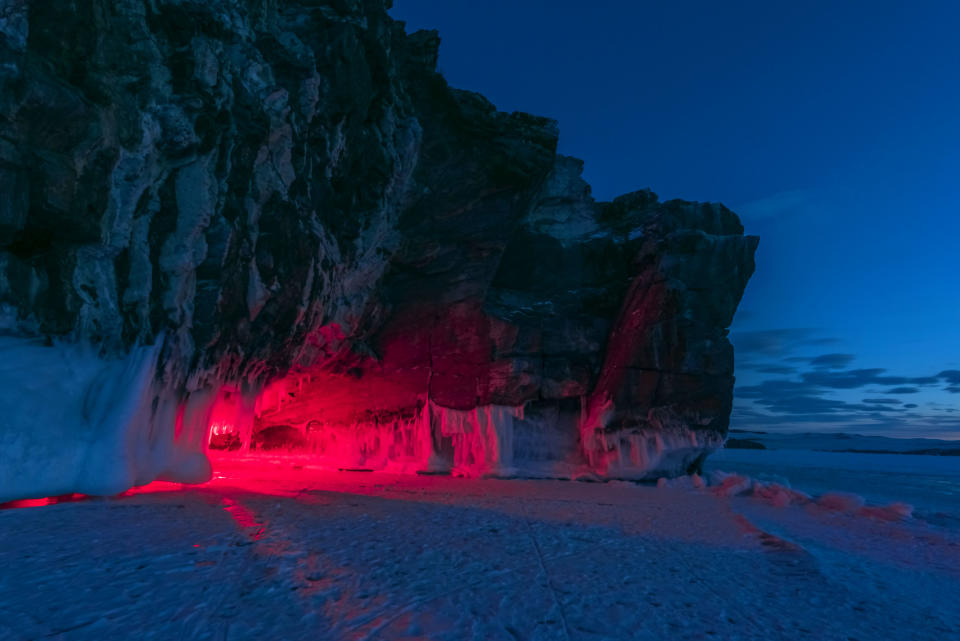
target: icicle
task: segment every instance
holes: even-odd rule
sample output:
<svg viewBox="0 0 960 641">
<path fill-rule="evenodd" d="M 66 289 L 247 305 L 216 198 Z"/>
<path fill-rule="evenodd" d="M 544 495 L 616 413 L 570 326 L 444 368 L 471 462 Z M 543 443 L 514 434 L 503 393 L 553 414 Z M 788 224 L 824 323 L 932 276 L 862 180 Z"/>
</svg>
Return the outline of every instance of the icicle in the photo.
<svg viewBox="0 0 960 641">
<path fill-rule="evenodd" d="M 518 406 L 514 407 L 514 411 L 513 413 L 514 417 L 520 420 L 524 420 L 526 403 L 525 403 Z"/>
</svg>

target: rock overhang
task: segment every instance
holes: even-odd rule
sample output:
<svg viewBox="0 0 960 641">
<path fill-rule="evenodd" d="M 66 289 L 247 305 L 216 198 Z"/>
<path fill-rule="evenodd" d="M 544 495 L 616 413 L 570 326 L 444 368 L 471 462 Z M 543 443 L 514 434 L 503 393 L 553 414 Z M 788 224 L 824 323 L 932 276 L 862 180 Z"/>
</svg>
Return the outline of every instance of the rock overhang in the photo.
<svg viewBox="0 0 960 641">
<path fill-rule="evenodd" d="M 203 3 L 132 3 L 117 11 L 97 12 L 98 0 L 54 14 L 22 2 L 1 26 L 0 181 L 12 195 L 0 209 L 0 294 L 9 333 L 26 342 L 42 336 L 57 350 L 76 343 L 96 345 L 91 367 L 107 372 L 135 361 L 150 383 L 127 392 L 138 409 L 124 425 L 80 411 L 72 421 L 122 469 L 109 488 L 156 478 L 198 477 L 194 454 L 203 454 L 218 412 L 227 412 L 247 448 L 261 431 L 284 424 L 305 437 L 298 447 L 318 453 L 329 435 L 354 428 L 357 465 L 392 465 L 407 456 L 411 465 L 476 474 L 566 474 L 571 468 L 630 478 L 685 472 L 725 437 L 732 396 L 734 354 L 725 334 L 753 267 L 756 238 L 745 236 L 737 217 L 722 205 L 659 200 L 649 189 L 597 204 L 581 177 L 582 161 L 556 155 L 557 125 L 550 119 L 500 112 L 480 94 L 451 89 L 435 68 L 439 40 L 435 32 L 405 33 L 379 3 L 286 3 L 282 8 L 218 1 Z M 20 422 L 0 429 L 8 459 L 46 436 L 25 410 Z M 7 484 L 45 495 L 43 467 L 25 465 Z M 92 491 L 80 481 L 59 480 L 56 491 Z M 22 393 L 24 408 L 44 402 L 39 393 Z M 271 410 L 266 399 L 282 387 L 286 396 Z M 103 373 L 91 375 L 89 386 L 102 385 Z"/>
</svg>

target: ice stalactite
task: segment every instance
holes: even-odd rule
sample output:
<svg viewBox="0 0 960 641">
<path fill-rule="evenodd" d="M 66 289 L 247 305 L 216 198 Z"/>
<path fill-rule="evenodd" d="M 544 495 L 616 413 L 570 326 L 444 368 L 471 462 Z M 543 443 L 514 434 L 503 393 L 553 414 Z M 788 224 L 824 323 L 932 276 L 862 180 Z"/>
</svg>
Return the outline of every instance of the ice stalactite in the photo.
<svg viewBox="0 0 960 641">
<path fill-rule="evenodd" d="M 334 424 L 325 424 L 319 421 L 310 421 L 304 428 L 307 452 L 313 462 L 329 467 L 386 470 L 411 473 L 428 470 L 435 464 L 435 449 L 431 436 L 428 412 L 421 410 L 406 416 L 378 417 L 352 425 Z"/>
<path fill-rule="evenodd" d="M 229 410 L 215 409 L 211 430 L 211 448 L 246 455 L 261 456 L 292 456 L 307 464 L 329 468 L 381 470 L 405 473 L 424 472 L 471 476 L 572 478 L 588 472 L 601 477 L 639 479 L 683 473 L 721 442 L 712 433 L 690 429 L 667 414 L 650 413 L 643 426 L 617 427 L 610 423 L 616 409 L 610 398 L 583 399 L 578 412 L 574 406 L 554 403 L 532 403 L 516 406 L 489 404 L 463 410 L 443 406 L 422 395 L 404 411 L 345 413 L 337 404 L 346 402 L 342 389 L 325 397 L 318 391 L 302 396 L 296 375 L 286 381 L 268 385 L 255 402 L 246 401 L 258 409 L 259 415 L 246 421 L 248 432 L 241 436 L 239 427 L 231 426 L 233 446 L 218 435 L 222 416 L 240 417 L 235 405 Z M 236 387 L 221 393 L 221 403 L 240 403 Z"/>
<path fill-rule="evenodd" d="M 289 455 L 308 463 L 330 468 L 384 470 L 409 473 L 419 472 L 452 473 L 464 476 L 509 476 L 528 472 L 516 466 L 514 441 L 515 425 L 524 421 L 524 407 L 488 405 L 469 410 L 449 409 L 421 396 L 410 411 L 369 415 L 347 422 L 317 418 L 294 424 L 272 423 L 257 419 L 247 421 L 247 425 L 257 424 L 257 431 L 249 440 L 232 421 L 241 413 L 235 408 L 241 397 L 236 391 L 222 392 L 211 419 L 210 436 L 212 449 L 228 451 L 216 456 L 229 456 L 232 450 L 243 456 L 252 445 L 252 454 Z M 284 385 L 267 386 L 256 403 L 256 407 L 276 408 L 278 398 L 283 398 Z M 529 456 L 540 436 L 527 435 L 520 452 L 521 458 L 539 459 L 536 455 Z"/>
<path fill-rule="evenodd" d="M 641 479 L 654 478 L 660 475 L 670 476 L 687 472 L 708 454 L 722 446 L 723 438 L 712 432 L 691 429 L 685 424 L 671 419 L 668 412 L 659 412 L 651 410 L 648 414 L 647 427 L 612 428 L 607 424 L 615 409 L 612 401 L 606 397 L 592 403 L 582 399 L 579 427 L 584 454 L 591 468 L 599 475 L 614 478 Z"/>
<path fill-rule="evenodd" d="M 451 438 L 453 449 L 453 474 L 472 477 L 494 475 L 510 476 L 518 472 L 514 466 L 514 420 L 523 417 L 523 407 L 514 407 L 495 405 L 487 405 L 464 411 L 446 408 L 431 403 L 430 416 L 441 436 Z"/>
<path fill-rule="evenodd" d="M 723 439 L 711 433 L 692 430 L 686 427 L 665 430 L 653 429 L 623 430 L 599 436 L 606 454 L 603 467 L 597 470 L 601 475 L 613 478 L 636 479 L 647 479 L 662 476 L 673 476 L 688 471 L 709 453 L 721 447 Z"/>
<path fill-rule="evenodd" d="M 204 451 L 208 444 L 217 449 L 241 450 L 245 452 L 249 450 L 253 435 L 259 387 L 247 381 L 234 384 L 225 384 L 220 387 L 216 394 L 204 434 L 207 438 L 201 444 Z"/>
<path fill-rule="evenodd" d="M 581 407 L 578 425 L 582 451 L 589 465 L 595 469 L 605 466 L 607 454 L 602 435 L 614 411 L 614 403 L 605 395 L 594 397 L 581 397 Z"/>
</svg>

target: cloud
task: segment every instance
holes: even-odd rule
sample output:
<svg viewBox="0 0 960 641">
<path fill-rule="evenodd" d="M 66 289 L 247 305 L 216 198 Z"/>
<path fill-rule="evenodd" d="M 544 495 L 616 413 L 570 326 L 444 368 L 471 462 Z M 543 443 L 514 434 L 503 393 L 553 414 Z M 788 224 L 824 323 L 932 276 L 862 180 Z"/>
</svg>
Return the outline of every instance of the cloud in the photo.
<svg viewBox="0 0 960 641">
<path fill-rule="evenodd" d="M 798 371 L 796 367 L 774 363 L 767 363 L 749 360 L 744 360 L 738 359 L 736 365 L 737 371 L 743 371 L 747 370 L 754 371 L 765 374 L 772 374 L 785 375 L 794 374 Z"/>
<path fill-rule="evenodd" d="M 855 359 L 854 355 L 850 354 L 832 353 L 815 357 L 809 360 L 810 364 L 816 368 L 837 369 L 841 369 L 849 365 Z"/>
<path fill-rule="evenodd" d="M 880 382 L 881 375 L 887 370 L 880 368 L 840 371 L 836 372 L 816 370 L 803 373 L 801 377 L 805 383 L 816 386 L 834 389 L 853 389 Z"/>
<path fill-rule="evenodd" d="M 853 389 L 873 384 L 880 385 L 928 385 L 938 382 L 935 377 L 910 377 L 883 375 L 887 370 L 883 368 L 870 368 L 853 370 L 835 371 L 817 370 L 803 373 L 801 377 L 805 382 L 827 388 L 834 389 Z M 887 393 L 910 393 L 912 392 L 889 392 Z"/>
<path fill-rule="evenodd" d="M 820 393 L 815 387 L 803 382 L 784 379 L 769 379 L 755 385 L 737 387 L 734 395 L 739 398 L 752 399 L 765 399 L 781 397 L 789 395 L 808 395 Z"/>
<path fill-rule="evenodd" d="M 948 413 L 956 409 L 948 404 L 941 407 L 920 410 L 918 403 L 903 403 L 895 395 L 918 394 L 925 386 L 936 385 L 946 378 L 939 376 L 908 376 L 892 375 L 882 368 L 841 369 L 843 363 L 852 361 L 850 355 L 827 355 L 790 360 L 806 363 L 809 368 L 791 376 L 787 375 L 737 387 L 735 391 L 735 409 L 732 416 L 734 426 L 761 429 L 765 427 L 802 431 L 816 429 L 854 431 L 863 430 L 907 436 L 918 433 L 960 436 L 960 423 Z M 884 396 L 865 397 L 860 402 L 834 396 L 842 392 L 882 386 Z M 754 371 L 762 373 L 766 368 L 775 373 L 796 368 L 789 366 L 756 366 Z M 950 385 L 950 391 L 960 394 L 960 385 Z"/>
<path fill-rule="evenodd" d="M 768 409 L 779 413 L 799 415 L 818 415 L 823 419 L 824 415 L 834 416 L 841 420 L 848 421 L 856 415 L 867 415 L 876 416 L 883 412 L 902 411 L 901 408 L 884 405 L 879 406 L 854 403 L 850 403 L 840 400 L 810 395 L 812 396 L 797 396 L 756 400 L 756 403 Z"/>
<path fill-rule="evenodd" d="M 799 329 L 785 329 L 736 332 L 731 337 L 737 351 L 741 353 L 756 353 L 771 356 L 775 356 L 787 350 L 789 345 L 808 336 L 814 330 L 798 328 Z"/>
<path fill-rule="evenodd" d="M 746 372 L 735 390 L 735 400 L 732 420 L 735 427 L 763 429 L 770 427 L 805 431 L 820 429 L 854 431 L 859 429 L 908 436 L 912 433 L 939 434 L 960 437 L 960 410 L 949 403 L 935 409 L 927 399 L 922 403 L 905 403 L 897 396 L 920 393 L 932 386 L 960 395 L 960 369 L 949 369 L 932 376 L 908 376 L 893 373 L 882 367 L 848 369 L 857 355 L 835 351 L 820 353 L 818 347 L 840 342 L 833 338 L 822 336 L 822 330 L 814 328 L 779 328 L 777 329 L 735 332 L 730 335 L 738 354 L 745 357 L 743 363 L 738 363 L 738 371 Z M 864 396 L 859 400 L 850 397 L 850 392 Z"/>
<path fill-rule="evenodd" d="M 779 329 L 744 331 L 731 333 L 731 339 L 738 353 L 745 354 L 759 355 L 769 357 L 781 357 L 801 347 L 834 343 L 838 339 L 817 336 L 820 330 L 813 328 L 783 328 Z"/>
<path fill-rule="evenodd" d="M 780 413 L 804 415 L 809 414 L 833 414 L 840 410 L 845 409 L 848 404 L 842 401 L 830 399 L 819 396 L 798 396 L 759 399 L 756 403 L 769 409 Z"/>
<path fill-rule="evenodd" d="M 809 191 L 804 189 L 795 189 L 775 193 L 769 196 L 737 205 L 733 208 L 742 219 L 749 222 L 790 216 L 807 213 L 811 208 Z"/>
<path fill-rule="evenodd" d="M 942 379 L 951 384 L 952 385 L 960 385 L 960 370 L 945 370 L 940 372 L 937 376 L 938 379 Z"/>
<path fill-rule="evenodd" d="M 792 374 L 797 372 L 797 368 L 789 366 L 785 366 L 769 365 L 771 366 L 755 367 L 757 372 L 769 374 L 778 374 L 783 375 Z"/>
</svg>

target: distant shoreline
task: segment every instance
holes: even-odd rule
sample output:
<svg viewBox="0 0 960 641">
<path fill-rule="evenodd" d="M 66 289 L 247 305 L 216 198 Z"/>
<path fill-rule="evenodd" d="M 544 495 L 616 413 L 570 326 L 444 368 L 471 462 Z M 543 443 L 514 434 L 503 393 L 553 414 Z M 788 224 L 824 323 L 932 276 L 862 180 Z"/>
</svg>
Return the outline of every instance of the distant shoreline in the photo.
<svg viewBox="0 0 960 641">
<path fill-rule="evenodd" d="M 893 454 L 947 456 L 960 456 L 960 442 L 956 441 L 924 438 L 900 438 L 881 436 L 871 436 L 838 432 L 823 432 L 785 433 L 751 430 L 729 429 L 731 436 L 727 439 L 725 449 L 774 450 L 800 450 L 820 452 L 874 454 Z"/>
<path fill-rule="evenodd" d="M 960 448 L 954 449 L 945 449 L 931 448 L 926 449 L 898 451 L 892 450 L 858 449 L 815 449 L 812 451 L 823 452 L 850 453 L 879 454 L 917 455 L 955 456 L 960 456 Z"/>
</svg>

